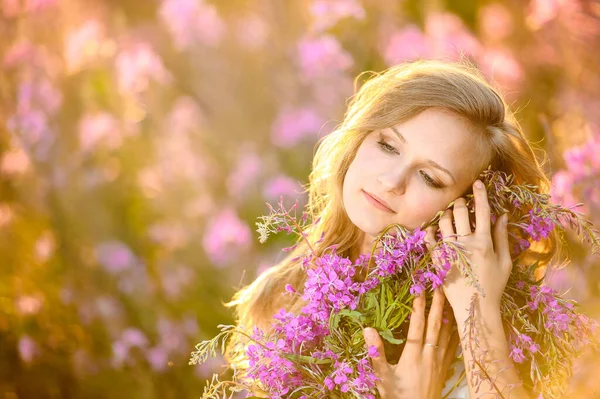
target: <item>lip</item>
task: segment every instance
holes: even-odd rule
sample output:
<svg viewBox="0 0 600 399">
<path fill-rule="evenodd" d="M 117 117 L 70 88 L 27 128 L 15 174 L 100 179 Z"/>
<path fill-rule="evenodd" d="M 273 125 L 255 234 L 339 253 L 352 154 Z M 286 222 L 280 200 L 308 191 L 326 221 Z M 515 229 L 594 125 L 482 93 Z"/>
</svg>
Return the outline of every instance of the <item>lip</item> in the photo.
<svg viewBox="0 0 600 399">
<path fill-rule="evenodd" d="M 384 201 L 378 197 L 363 190 L 363 194 L 364 194 L 366 199 L 372 204 L 379 209 L 383 210 L 390 213 L 395 213 L 395 211 Z"/>
</svg>

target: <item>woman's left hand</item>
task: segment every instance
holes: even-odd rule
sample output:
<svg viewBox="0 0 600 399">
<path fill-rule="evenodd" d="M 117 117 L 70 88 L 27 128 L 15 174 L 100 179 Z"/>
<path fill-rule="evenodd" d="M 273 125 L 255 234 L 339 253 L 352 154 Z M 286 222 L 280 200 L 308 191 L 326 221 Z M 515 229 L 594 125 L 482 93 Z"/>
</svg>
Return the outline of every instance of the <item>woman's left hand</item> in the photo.
<svg viewBox="0 0 600 399">
<path fill-rule="evenodd" d="M 493 238 L 491 228 L 491 216 L 486 189 L 482 182 L 477 180 L 473 186 L 476 225 L 475 232 L 471 231 L 468 209 L 464 198 L 457 199 L 452 210 L 446 210 L 439 222 L 439 227 L 444 241 L 457 241 L 463 244 L 469 253 L 468 256 L 473 266 L 473 271 L 479 284 L 483 289 L 485 296 L 479 295 L 479 305 L 489 309 L 500 309 L 501 298 L 512 269 L 512 263 L 509 246 L 507 228 L 507 214 L 501 215 L 494 227 Z M 462 313 L 470 307 L 472 295 L 479 291 L 476 287 L 468 284 L 465 275 L 464 277 L 454 264 L 446 276 L 443 286 L 445 295 L 455 314 Z M 427 232 L 429 241 L 433 238 L 434 231 L 430 228 Z M 455 233 L 452 221 L 454 219 L 456 227 Z"/>
</svg>

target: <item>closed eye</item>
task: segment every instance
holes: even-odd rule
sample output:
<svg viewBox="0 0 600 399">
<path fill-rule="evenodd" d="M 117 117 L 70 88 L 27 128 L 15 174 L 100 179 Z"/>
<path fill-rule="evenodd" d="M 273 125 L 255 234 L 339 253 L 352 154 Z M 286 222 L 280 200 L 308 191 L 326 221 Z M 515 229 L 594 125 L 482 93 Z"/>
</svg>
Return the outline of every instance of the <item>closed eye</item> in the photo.
<svg viewBox="0 0 600 399">
<path fill-rule="evenodd" d="M 435 189 L 441 189 L 445 187 L 444 185 L 423 171 L 419 171 L 420 176 L 424 183 L 431 187 Z M 386 142 L 384 136 L 380 133 L 380 138 L 377 143 L 384 152 L 394 154 L 399 154 L 396 148 Z"/>
<path fill-rule="evenodd" d="M 444 187 L 444 185 L 438 182 L 426 173 L 422 171 L 419 171 L 422 177 L 426 184 L 427 184 L 433 188 L 438 189 L 440 189 Z"/>
<path fill-rule="evenodd" d="M 381 140 L 377 142 L 382 149 L 386 152 L 390 153 L 394 153 L 398 154 L 398 151 L 392 146 L 387 143 L 382 139 Z"/>
</svg>

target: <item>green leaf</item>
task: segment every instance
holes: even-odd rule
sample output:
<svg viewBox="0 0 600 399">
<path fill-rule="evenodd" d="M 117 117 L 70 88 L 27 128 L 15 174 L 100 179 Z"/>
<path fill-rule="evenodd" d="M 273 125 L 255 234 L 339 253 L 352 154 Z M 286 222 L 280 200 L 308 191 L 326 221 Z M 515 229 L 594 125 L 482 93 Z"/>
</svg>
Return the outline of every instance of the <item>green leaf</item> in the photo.
<svg viewBox="0 0 600 399">
<path fill-rule="evenodd" d="M 405 341 L 403 339 L 399 339 L 395 338 L 394 337 L 391 331 L 391 330 L 388 329 L 386 330 L 379 331 L 382 338 L 389 342 L 393 344 L 401 344 Z"/>
<path fill-rule="evenodd" d="M 316 359 L 310 356 L 301 355 L 295 354 L 285 354 L 287 355 L 283 355 L 290 360 L 294 361 L 298 361 L 313 364 L 325 364 L 332 363 L 332 359 Z"/>
</svg>

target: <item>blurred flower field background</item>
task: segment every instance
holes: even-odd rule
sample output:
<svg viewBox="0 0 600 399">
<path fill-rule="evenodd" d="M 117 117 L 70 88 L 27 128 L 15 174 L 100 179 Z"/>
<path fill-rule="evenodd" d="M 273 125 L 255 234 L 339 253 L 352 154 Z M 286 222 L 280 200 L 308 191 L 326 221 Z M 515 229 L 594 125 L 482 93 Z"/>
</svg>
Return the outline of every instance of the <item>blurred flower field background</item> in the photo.
<svg viewBox="0 0 600 399">
<path fill-rule="evenodd" d="M 265 202 L 307 203 L 301 185 L 306 183 L 315 143 L 341 122 L 348 97 L 353 93 L 353 79 L 364 70 L 380 71 L 396 63 L 419 58 L 466 59 L 479 66 L 504 93 L 552 177 L 554 200 L 569 206 L 583 201 L 581 209 L 600 227 L 600 2 L 584 0 L 485 1 L 351 0 L 121 0 L 0 0 L 0 282 L 0 398 L 171 398 L 200 397 L 205 380 L 222 369 L 222 358 L 203 366 L 187 365 L 195 344 L 216 334 L 218 324 L 232 322 L 231 312 L 222 306 L 240 286 L 248 283 L 284 255 L 279 250 L 290 243 L 284 236 L 259 245 L 254 223 L 267 210 Z M 585 312 L 600 320 L 600 263 L 574 236 L 565 236 L 572 263 L 547 278 L 550 284 L 580 302 Z M 598 354 L 589 352 L 578 360 L 569 397 L 600 397 Z"/>
</svg>

